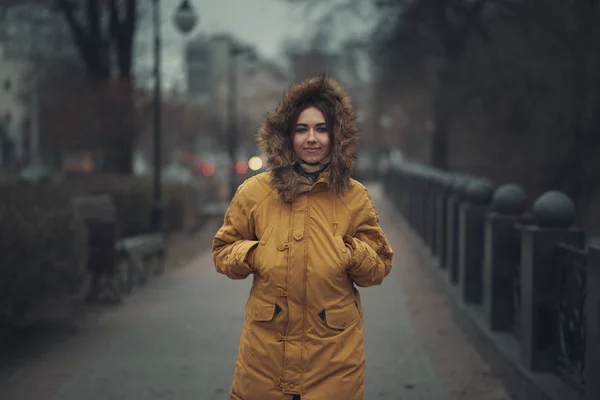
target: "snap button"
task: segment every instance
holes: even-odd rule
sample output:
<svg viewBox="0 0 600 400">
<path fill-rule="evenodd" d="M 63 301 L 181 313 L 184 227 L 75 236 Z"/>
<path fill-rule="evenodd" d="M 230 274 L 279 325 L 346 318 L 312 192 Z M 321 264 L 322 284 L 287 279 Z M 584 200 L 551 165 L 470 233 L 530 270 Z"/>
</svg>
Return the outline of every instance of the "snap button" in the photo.
<svg viewBox="0 0 600 400">
<path fill-rule="evenodd" d="M 282 333 L 277 333 L 276 336 L 277 341 L 279 342 L 287 340 L 287 337 L 281 334 Z"/>
<path fill-rule="evenodd" d="M 276 295 L 279 297 L 283 297 L 287 296 L 287 294 L 285 290 L 283 288 L 279 287 L 276 290 Z"/>
<path fill-rule="evenodd" d="M 272 382 L 275 387 L 276 385 L 276 387 L 281 385 L 281 379 L 278 377 L 274 377 L 276 378 L 273 378 Z"/>
<path fill-rule="evenodd" d="M 281 243 L 279 244 L 278 245 L 278 250 L 282 251 L 283 250 L 287 249 L 289 246 L 289 244 L 287 243 Z"/>
<path fill-rule="evenodd" d="M 294 384 L 289 384 L 288 388 L 291 390 L 295 389 L 294 388 Z"/>
</svg>

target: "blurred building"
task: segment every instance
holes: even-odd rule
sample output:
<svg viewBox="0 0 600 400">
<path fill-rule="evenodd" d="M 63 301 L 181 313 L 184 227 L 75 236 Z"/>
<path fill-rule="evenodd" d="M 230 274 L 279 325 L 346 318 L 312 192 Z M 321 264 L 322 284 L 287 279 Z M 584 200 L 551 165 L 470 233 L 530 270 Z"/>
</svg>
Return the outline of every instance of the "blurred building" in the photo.
<svg viewBox="0 0 600 400">
<path fill-rule="evenodd" d="M 203 112 L 211 115 L 213 123 L 210 127 L 211 131 L 199 133 L 197 140 L 197 153 L 211 149 L 224 152 L 227 146 L 227 133 L 229 114 L 228 104 L 231 87 L 230 64 L 232 57 L 230 52 L 233 45 L 242 46 L 248 45 L 244 41 L 227 34 L 216 34 L 211 36 L 199 35 L 188 42 L 184 54 L 184 62 L 186 67 L 188 96 L 193 102 L 201 106 Z M 237 82 L 237 91 L 234 101 L 237 101 L 238 145 L 240 157 L 245 158 L 251 153 L 255 153 L 254 137 L 258 123 L 267 107 L 275 102 L 274 93 L 280 96 L 287 82 L 287 77 L 273 62 L 263 59 L 258 54 L 254 60 L 249 53 L 243 53 L 237 56 L 236 68 Z"/>
<path fill-rule="evenodd" d="M 31 74 L 31 65 L 25 61 L 13 60 L 8 60 L 3 57 L 3 49 L 0 45 L 0 166 L 5 169 L 17 167 L 24 161 L 27 143 L 25 143 L 23 132 L 26 130 L 28 119 L 31 110 L 28 103 L 27 95 L 29 91 L 28 78 Z"/>
<path fill-rule="evenodd" d="M 290 77 L 287 71 L 273 61 L 265 59 L 258 59 L 255 65 L 253 74 L 251 78 L 247 80 L 240 106 L 242 117 L 240 120 L 240 130 L 243 134 L 244 145 L 253 151 L 256 149 L 255 138 L 259 127 L 263 120 L 265 113 L 274 110 L 281 99 L 283 93 L 291 81 Z"/>
<path fill-rule="evenodd" d="M 196 36 L 187 43 L 184 53 L 184 62 L 187 79 L 187 95 L 191 102 L 198 105 L 201 113 L 212 115 L 213 123 L 199 128 L 194 151 L 204 157 L 203 153 L 214 151 L 226 152 L 227 124 L 227 99 L 230 85 L 229 74 L 229 59 L 232 37 L 225 35 L 208 36 L 201 34 Z"/>
<path fill-rule="evenodd" d="M 213 102 L 216 100 L 224 100 L 227 88 L 228 80 L 229 54 L 231 45 L 232 37 L 225 35 L 208 36 L 204 35 L 199 35 L 188 42 L 185 51 L 185 63 L 187 71 L 188 93 L 195 100 L 201 103 Z M 221 104 L 217 107 L 223 108 L 225 104 Z"/>
<path fill-rule="evenodd" d="M 29 162 L 38 161 L 40 145 L 40 100 L 40 92 L 37 83 L 48 65 L 56 61 L 78 60 L 77 50 L 72 41 L 68 25 L 62 14 L 48 5 L 24 2 L 24 4 L 12 6 L 0 13 L 0 107 L 0 147 L 0 165 L 4 168 L 18 168 Z"/>
<path fill-rule="evenodd" d="M 12 6 L 0 15 L 0 41 L 4 49 L 4 58 L 14 60 L 25 60 L 30 61 L 61 58 L 72 58 L 77 57 L 77 50 L 72 41 L 69 27 L 61 12 L 47 5 L 24 2 L 22 5 Z"/>
</svg>

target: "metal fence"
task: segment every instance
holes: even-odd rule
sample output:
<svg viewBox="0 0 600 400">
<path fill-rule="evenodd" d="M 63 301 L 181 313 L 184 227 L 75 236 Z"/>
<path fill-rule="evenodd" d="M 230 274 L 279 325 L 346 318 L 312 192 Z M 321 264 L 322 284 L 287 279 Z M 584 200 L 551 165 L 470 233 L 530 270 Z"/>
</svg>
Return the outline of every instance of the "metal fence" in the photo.
<svg viewBox="0 0 600 400">
<path fill-rule="evenodd" d="M 572 201 L 561 192 L 551 191 L 540 196 L 529 210 L 526 193 L 518 185 L 508 184 L 496 188 L 487 180 L 438 170 L 421 164 L 402 163 L 390 167 L 384 178 L 385 191 L 437 261 L 441 273 L 458 294 L 459 301 L 465 306 L 480 309 L 485 316 L 485 325 L 490 331 L 509 334 L 517 344 L 519 367 L 533 374 L 540 373 L 557 377 L 569 391 L 571 398 L 600 400 L 600 247 L 587 244 L 586 233 L 574 225 L 574 206 Z"/>
</svg>

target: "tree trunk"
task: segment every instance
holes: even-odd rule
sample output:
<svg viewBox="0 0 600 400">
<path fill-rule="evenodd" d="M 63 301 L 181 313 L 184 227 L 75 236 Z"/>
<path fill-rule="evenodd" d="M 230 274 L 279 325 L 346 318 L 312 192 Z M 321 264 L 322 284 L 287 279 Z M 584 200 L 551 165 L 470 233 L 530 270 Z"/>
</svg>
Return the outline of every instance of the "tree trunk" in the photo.
<svg viewBox="0 0 600 400">
<path fill-rule="evenodd" d="M 430 160 L 432 165 L 437 168 L 443 170 L 448 169 L 448 152 L 449 116 L 443 98 L 444 85 L 440 81 L 434 100 L 434 127 L 431 138 Z"/>
<path fill-rule="evenodd" d="M 108 4 L 110 17 L 110 33 L 116 48 L 119 73 L 119 78 L 116 84 L 116 94 L 119 99 L 120 106 L 118 112 L 119 120 L 111 137 L 110 145 L 106 153 L 107 158 L 106 167 L 110 172 L 128 174 L 132 173 L 134 145 L 136 136 L 135 127 L 135 109 L 134 104 L 132 68 L 133 45 L 137 20 L 137 0 L 124 0 L 124 9 L 118 5 L 116 0 L 110 0 Z"/>
<path fill-rule="evenodd" d="M 449 156 L 448 158 L 449 145 L 450 127 L 452 115 L 452 110 L 451 105 L 453 97 L 451 93 L 455 79 L 457 62 L 452 59 L 448 58 L 442 68 L 438 73 L 438 77 L 434 97 L 434 108 L 433 112 L 434 124 L 431 140 L 430 156 L 431 164 L 435 167 L 442 170 L 448 169 L 449 165 Z"/>
<path fill-rule="evenodd" d="M 100 81 L 109 80 L 111 76 L 110 65 L 110 43 L 109 38 L 105 37 L 101 29 L 102 11 L 101 3 L 97 0 L 86 0 L 86 17 L 83 22 L 77 19 L 72 3 L 67 0 L 58 0 L 58 5 L 63 14 L 70 29 L 73 40 L 86 67 L 91 78 Z"/>
<path fill-rule="evenodd" d="M 137 17 L 138 7 L 137 0 L 125 0 L 125 11 L 118 7 L 117 0 L 110 0 L 109 4 L 110 18 L 110 30 L 117 52 L 117 57 L 120 77 L 128 80 L 131 76 L 131 72 L 133 61 L 133 49 L 135 33 L 137 25 Z"/>
<path fill-rule="evenodd" d="M 130 77 L 125 79 L 120 79 L 112 84 L 112 97 L 116 99 L 112 107 L 114 110 L 116 120 L 111 126 L 111 132 L 107 132 L 107 138 L 105 152 L 105 168 L 106 172 L 122 174 L 131 174 L 133 171 L 133 157 L 135 137 L 135 111 L 133 103 L 133 81 Z"/>
<path fill-rule="evenodd" d="M 125 6 L 120 8 L 117 0 L 106 2 L 99 0 L 85 0 L 85 18 L 79 20 L 76 15 L 72 3 L 67 0 L 57 0 L 71 30 L 73 39 L 86 66 L 90 77 L 99 84 L 108 83 L 110 88 L 101 94 L 102 99 L 96 116 L 99 120 L 89 122 L 103 126 L 104 134 L 103 146 L 105 158 L 104 169 L 107 172 L 128 174 L 132 172 L 132 164 L 135 133 L 134 117 L 132 66 L 133 44 L 137 19 L 137 0 L 126 0 L 120 4 Z M 111 82 L 111 42 L 115 45 L 120 78 L 115 82 Z M 102 20 L 107 10 L 110 24 L 108 29 L 103 29 Z"/>
</svg>

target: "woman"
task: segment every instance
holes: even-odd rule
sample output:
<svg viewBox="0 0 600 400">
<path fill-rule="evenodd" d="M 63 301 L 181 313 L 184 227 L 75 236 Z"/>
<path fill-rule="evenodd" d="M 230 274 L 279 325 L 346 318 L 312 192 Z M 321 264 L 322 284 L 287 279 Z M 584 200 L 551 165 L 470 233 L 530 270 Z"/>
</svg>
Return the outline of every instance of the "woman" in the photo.
<svg viewBox="0 0 600 400">
<path fill-rule="evenodd" d="M 230 204 L 221 227 L 213 240 L 213 256 L 217 271 L 233 279 L 243 279 L 253 273 L 254 278 L 246 309 L 246 314 L 230 396 L 233 400 L 357 400 L 363 398 L 364 355 L 362 307 L 356 286 L 365 287 L 380 284 L 392 267 L 392 250 L 380 227 L 377 213 L 367 189 L 350 177 L 354 162 L 358 133 L 354 124 L 355 115 L 348 96 L 338 83 L 327 77 L 307 79 L 291 86 L 274 112 L 268 114 L 258 136 L 258 144 L 267 157 L 270 170 L 247 180 L 240 186 Z"/>
</svg>

